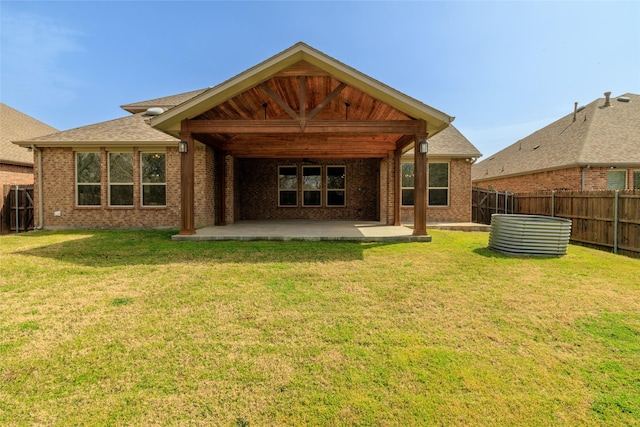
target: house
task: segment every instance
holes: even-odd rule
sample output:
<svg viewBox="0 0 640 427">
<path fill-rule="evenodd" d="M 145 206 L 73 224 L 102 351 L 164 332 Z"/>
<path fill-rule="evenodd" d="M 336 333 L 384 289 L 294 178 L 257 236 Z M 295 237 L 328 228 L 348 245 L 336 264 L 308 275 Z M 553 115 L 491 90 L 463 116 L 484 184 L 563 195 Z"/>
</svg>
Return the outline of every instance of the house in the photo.
<svg viewBox="0 0 640 427">
<path fill-rule="evenodd" d="M 0 188 L 6 185 L 30 185 L 34 183 L 33 166 L 33 154 L 27 147 L 21 147 L 11 143 L 11 141 L 26 139 L 57 132 L 56 129 L 21 112 L 0 102 Z"/>
<path fill-rule="evenodd" d="M 555 122 L 482 161 L 475 164 L 472 169 L 473 184 L 477 187 L 499 191 L 524 192 L 547 190 L 575 190 L 582 191 L 640 189 L 640 95 L 628 93 L 613 99 L 607 91 L 604 98 L 598 99 L 583 107 L 574 104 L 574 111 Z"/>
<path fill-rule="evenodd" d="M 179 227 L 182 235 L 193 234 L 198 227 L 230 224 L 240 220 L 301 219 L 373 220 L 396 226 L 403 221 L 414 221 L 414 235 L 426 235 L 426 221 L 470 222 L 471 213 L 471 164 L 481 153 L 450 124 L 454 118 L 381 83 L 303 43 L 299 43 L 215 87 L 121 106 L 132 115 L 15 143 L 36 148 L 36 221 L 42 228 L 95 227 Z M 428 153 L 414 148 L 428 145 Z"/>
</svg>

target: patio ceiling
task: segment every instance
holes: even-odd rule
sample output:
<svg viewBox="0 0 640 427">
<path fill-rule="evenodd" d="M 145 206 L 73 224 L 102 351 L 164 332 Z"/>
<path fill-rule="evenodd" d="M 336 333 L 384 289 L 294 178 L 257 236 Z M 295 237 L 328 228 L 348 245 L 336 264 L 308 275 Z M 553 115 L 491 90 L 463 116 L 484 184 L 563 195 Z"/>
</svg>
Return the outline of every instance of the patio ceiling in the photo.
<svg viewBox="0 0 640 427">
<path fill-rule="evenodd" d="M 360 90 L 346 85 L 319 68 L 302 61 L 266 81 L 224 102 L 189 121 L 188 126 L 196 139 L 239 157 L 384 157 L 397 148 L 405 132 L 415 134 L 419 129 L 418 122 L 406 114 L 376 99 Z M 227 132 L 214 133 L 216 129 Z"/>
<path fill-rule="evenodd" d="M 434 135 L 448 126 L 453 118 L 397 91 L 333 59 L 303 43 L 299 43 L 258 65 L 151 120 L 153 127 L 184 139 L 193 138 L 236 157 L 337 158 L 387 157 L 390 152 L 407 147 L 420 135 Z"/>
</svg>

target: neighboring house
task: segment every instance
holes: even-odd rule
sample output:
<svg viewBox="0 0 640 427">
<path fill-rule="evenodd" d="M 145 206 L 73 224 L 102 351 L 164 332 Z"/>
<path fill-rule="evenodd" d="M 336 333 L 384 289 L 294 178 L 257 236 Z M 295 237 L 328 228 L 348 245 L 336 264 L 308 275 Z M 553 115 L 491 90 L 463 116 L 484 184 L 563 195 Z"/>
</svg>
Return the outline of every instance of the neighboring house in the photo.
<svg viewBox="0 0 640 427">
<path fill-rule="evenodd" d="M 476 164 L 472 167 L 473 186 L 499 191 L 526 192 L 546 190 L 609 190 L 640 189 L 640 94 L 627 94 L 611 99 L 609 91 L 603 97 L 579 109 L 576 102 L 572 113 Z"/>
<path fill-rule="evenodd" d="M 47 125 L 0 102 L 0 190 L 5 185 L 30 185 L 34 183 L 33 164 L 33 154 L 28 148 L 15 145 L 12 141 L 27 139 L 57 132 L 57 129 Z"/>
<path fill-rule="evenodd" d="M 122 106 L 131 116 L 18 142 L 22 146 L 35 146 L 40 169 L 35 176 L 42 184 L 41 194 L 36 187 L 36 222 L 43 228 L 92 227 L 180 227 L 180 234 L 193 234 L 198 227 L 229 224 L 239 220 L 307 219 L 377 220 L 387 224 L 400 225 L 402 221 L 414 220 L 414 235 L 425 234 L 426 221 L 470 222 L 471 213 L 471 163 L 481 154 L 450 124 L 453 118 L 381 83 L 300 42 L 290 48 L 215 87 Z M 414 152 L 415 141 L 428 140 L 430 153 Z"/>
</svg>

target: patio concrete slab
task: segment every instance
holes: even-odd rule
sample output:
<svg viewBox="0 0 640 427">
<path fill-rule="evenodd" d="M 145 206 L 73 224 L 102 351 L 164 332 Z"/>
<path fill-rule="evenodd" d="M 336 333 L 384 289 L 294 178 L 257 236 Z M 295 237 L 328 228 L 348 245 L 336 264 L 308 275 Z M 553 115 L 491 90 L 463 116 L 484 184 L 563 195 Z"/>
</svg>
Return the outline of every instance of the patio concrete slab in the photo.
<svg viewBox="0 0 640 427">
<path fill-rule="evenodd" d="M 195 235 L 173 235 L 171 240 L 180 241 L 215 241 L 228 240 L 251 241 L 290 241 L 295 240 L 318 241 L 349 241 L 372 242 L 431 242 L 431 236 L 413 236 L 413 230 L 407 226 L 392 226 L 376 221 L 344 221 L 334 220 L 330 221 L 308 220 L 267 220 L 263 221 L 240 221 L 231 225 L 207 227 L 198 229 Z"/>
</svg>

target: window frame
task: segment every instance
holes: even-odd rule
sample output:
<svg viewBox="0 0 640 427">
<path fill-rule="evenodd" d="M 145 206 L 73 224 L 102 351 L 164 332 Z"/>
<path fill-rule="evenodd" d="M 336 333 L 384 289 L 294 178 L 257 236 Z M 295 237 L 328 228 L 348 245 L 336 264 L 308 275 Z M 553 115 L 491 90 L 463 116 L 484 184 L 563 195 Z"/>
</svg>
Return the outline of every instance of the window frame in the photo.
<svg viewBox="0 0 640 427">
<path fill-rule="evenodd" d="M 635 169 L 637 170 L 633 170 L 632 179 L 632 184 L 633 190 L 640 190 L 640 169 Z"/>
<path fill-rule="evenodd" d="M 401 206 L 409 207 L 414 206 L 415 202 L 415 163 L 412 161 L 401 161 L 400 170 L 400 196 Z M 403 186 L 403 181 L 404 175 L 403 164 L 407 164 L 412 166 L 413 186 Z M 407 189 L 412 191 L 413 199 L 414 203 L 408 204 L 404 204 L 404 193 Z"/>
<path fill-rule="evenodd" d="M 347 169 L 346 165 L 325 165 L 325 183 L 324 187 L 325 193 L 325 207 L 330 208 L 335 208 L 346 207 L 347 193 Z M 329 168 L 342 168 L 343 172 L 344 179 L 343 188 L 329 188 Z M 329 192 L 340 192 L 341 190 L 343 193 L 343 204 L 330 204 L 329 201 L 330 201 Z"/>
<path fill-rule="evenodd" d="M 108 207 L 134 207 L 134 175 L 135 177 L 134 153 L 130 151 L 112 151 L 107 153 L 107 172 L 108 194 Z M 112 161 L 111 156 L 118 154 L 127 154 L 131 156 L 131 182 L 113 182 L 111 175 L 112 172 L 111 167 L 111 163 Z M 131 204 L 112 204 L 112 186 L 131 186 Z M 166 182 L 166 176 L 165 179 Z"/>
<path fill-rule="evenodd" d="M 75 207 L 88 208 L 102 207 L 102 157 L 100 151 L 74 151 L 74 163 L 75 197 Z M 78 170 L 79 162 L 78 164 L 79 156 L 89 154 L 97 155 L 98 170 L 99 180 L 95 182 L 81 182 L 78 180 L 79 176 Z M 98 193 L 98 204 L 80 204 L 80 186 L 96 186 L 99 188 Z"/>
<path fill-rule="evenodd" d="M 296 165 L 278 165 L 277 182 L 278 193 L 277 204 L 278 207 L 289 208 L 297 208 L 299 205 L 299 189 L 298 166 Z M 290 174 L 288 175 L 282 175 L 281 170 L 285 168 L 295 168 L 295 175 L 296 179 L 295 184 L 295 188 L 281 188 L 280 176 L 294 176 Z M 288 192 L 295 193 L 295 204 L 282 204 L 282 199 L 281 192 Z"/>
<path fill-rule="evenodd" d="M 144 208 L 163 208 L 167 207 L 167 152 L 156 150 L 150 150 L 148 151 L 139 151 L 139 158 L 140 194 L 140 206 Z M 158 154 L 164 156 L 164 182 L 145 182 L 144 177 L 144 155 Z M 164 186 L 164 204 L 146 204 L 144 199 L 145 189 L 148 186 Z"/>
<path fill-rule="evenodd" d="M 301 182 L 302 190 L 302 199 L 301 197 L 303 207 L 310 207 L 314 208 L 323 207 L 323 199 L 322 195 L 323 191 L 323 170 L 322 166 L 318 165 L 302 165 L 302 178 Z M 319 175 L 312 175 L 314 176 L 318 176 L 320 180 L 319 188 L 307 188 L 305 185 L 305 169 L 319 169 Z M 319 204 L 306 204 L 305 200 L 306 200 L 305 196 L 307 192 L 319 193 Z"/>
<path fill-rule="evenodd" d="M 427 192 L 426 196 L 427 200 L 427 206 L 430 207 L 443 208 L 450 207 L 450 188 L 451 184 L 450 176 L 451 172 L 450 161 L 443 162 L 439 161 L 435 162 L 431 162 L 427 161 Z M 432 187 L 430 181 L 431 165 L 436 164 L 447 164 L 447 187 Z M 447 204 L 430 204 L 431 199 L 430 194 L 431 190 L 446 190 Z"/>
<path fill-rule="evenodd" d="M 607 187 L 607 191 L 621 190 L 625 190 L 628 188 L 627 181 L 628 176 L 627 171 L 628 170 L 616 169 L 610 169 L 612 170 L 607 170 L 607 179 L 606 183 Z M 623 174 L 623 180 L 622 178 L 623 188 L 610 188 L 609 176 L 614 173 Z"/>
</svg>

